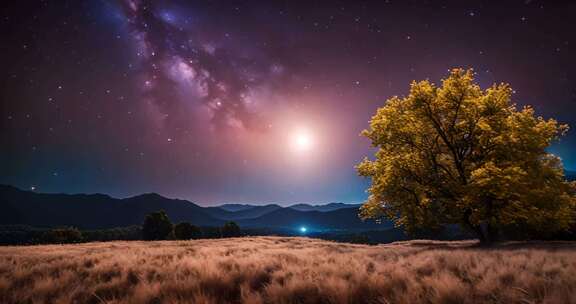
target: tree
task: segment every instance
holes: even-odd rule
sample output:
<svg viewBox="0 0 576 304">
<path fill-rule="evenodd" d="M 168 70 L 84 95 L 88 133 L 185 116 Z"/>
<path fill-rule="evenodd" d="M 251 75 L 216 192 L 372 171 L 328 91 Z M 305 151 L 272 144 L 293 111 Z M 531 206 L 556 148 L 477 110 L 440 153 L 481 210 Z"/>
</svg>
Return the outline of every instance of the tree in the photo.
<svg viewBox="0 0 576 304">
<path fill-rule="evenodd" d="M 201 233 L 200 229 L 197 227 L 189 223 L 185 222 L 177 224 L 176 224 L 174 228 L 174 234 L 176 239 L 181 240 L 196 239 L 200 237 Z"/>
<path fill-rule="evenodd" d="M 172 231 L 173 226 L 170 220 L 165 212 L 163 210 L 151 213 L 146 216 L 142 229 L 143 238 L 146 240 L 163 240 L 168 238 Z"/>
<path fill-rule="evenodd" d="M 240 236 L 240 228 L 235 222 L 231 221 L 226 223 L 225 224 L 222 228 L 222 236 L 225 237 L 235 237 Z"/>
<path fill-rule="evenodd" d="M 55 228 L 50 230 L 46 233 L 44 237 L 44 241 L 48 243 L 56 243 L 60 244 L 71 243 L 77 243 L 82 241 L 83 239 L 82 233 L 77 228 L 71 227 L 66 227 L 62 228 Z"/>
<path fill-rule="evenodd" d="M 569 227 L 574 218 L 576 186 L 565 180 L 560 158 L 546 152 L 546 148 L 565 133 L 569 127 L 536 116 L 533 109 L 527 106 L 520 110 L 510 101 L 513 91 L 508 84 L 495 85 L 484 91 L 474 83 L 472 70 L 454 69 L 439 88 L 428 81 L 412 82 L 408 97 L 393 97 L 372 117 L 369 129 L 362 132 L 377 149 L 374 160 L 366 159 L 356 167 L 360 175 L 371 178 L 368 200 L 362 206 L 360 216 L 364 218 L 389 218 L 409 232 L 421 228 L 433 228 L 448 224 L 459 224 L 472 232 L 485 244 L 494 241 L 500 228 L 511 225 L 530 227 L 540 231 L 559 231 Z"/>
</svg>

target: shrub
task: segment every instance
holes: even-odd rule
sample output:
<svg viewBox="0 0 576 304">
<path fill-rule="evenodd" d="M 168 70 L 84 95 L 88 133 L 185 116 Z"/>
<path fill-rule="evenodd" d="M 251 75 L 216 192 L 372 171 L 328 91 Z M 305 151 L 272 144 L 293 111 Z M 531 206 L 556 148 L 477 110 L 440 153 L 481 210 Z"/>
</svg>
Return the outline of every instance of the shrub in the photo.
<svg viewBox="0 0 576 304">
<path fill-rule="evenodd" d="M 240 236 L 240 228 L 235 222 L 231 221 L 229 222 L 227 222 L 222 228 L 222 236 L 225 237 L 235 237 Z"/>
<path fill-rule="evenodd" d="M 151 213 L 146 216 L 142 230 L 142 235 L 145 240 L 163 240 L 168 238 L 172 232 L 173 226 L 165 211 L 161 210 L 161 211 Z"/>
<path fill-rule="evenodd" d="M 63 228 L 58 228 L 52 229 L 45 233 L 44 238 L 44 242 L 51 243 L 58 243 L 62 244 L 67 243 L 78 243 L 83 240 L 81 232 L 77 228 L 69 227 L 65 227 Z"/>
<path fill-rule="evenodd" d="M 142 226 L 129 226 L 127 227 L 118 227 L 106 229 L 90 230 L 82 231 L 83 236 L 85 241 L 101 241 L 124 240 L 142 240 Z"/>
<path fill-rule="evenodd" d="M 199 228 L 198 227 L 186 222 L 181 223 L 177 224 L 174 227 L 174 233 L 175 239 L 181 240 L 196 239 L 200 237 L 201 236 L 201 232 Z"/>
</svg>

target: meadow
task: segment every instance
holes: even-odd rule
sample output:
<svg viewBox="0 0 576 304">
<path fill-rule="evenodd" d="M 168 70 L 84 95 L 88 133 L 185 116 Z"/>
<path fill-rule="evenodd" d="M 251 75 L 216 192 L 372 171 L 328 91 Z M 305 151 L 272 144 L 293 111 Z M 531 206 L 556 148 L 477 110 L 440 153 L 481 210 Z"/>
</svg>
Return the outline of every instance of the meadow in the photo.
<svg viewBox="0 0 576 304">
<path fill-rule="evenodd" d="M 430 241 L 412 241 L 373 246 L 338 243 L 306 238 L 270 237 L 246 237 L 240 238 L 153 242 L 129 241 L 58 245 L 23 246 L 0 247 L 0 303 L 253 303 L 512 303 L 576 303 L 576 244 L 567 242 L 545 243 L 509 243 L 488 249 L 475 246 L 473 241 L 448 242 Z"/>
</svg>

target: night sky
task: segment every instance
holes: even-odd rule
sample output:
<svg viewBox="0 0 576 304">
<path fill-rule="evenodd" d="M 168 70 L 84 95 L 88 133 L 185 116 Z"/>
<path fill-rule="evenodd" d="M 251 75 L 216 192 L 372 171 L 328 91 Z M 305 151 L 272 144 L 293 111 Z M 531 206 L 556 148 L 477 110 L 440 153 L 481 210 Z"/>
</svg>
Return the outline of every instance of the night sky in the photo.
<svg viewBox="0 0 576 304">
<path fill-rule="evenodd" d="M 531 104 L 542 117 L 553 117 L 574 127 L 570 134 L 549 150 L 562 158 L 567 169 L 576 170 L 576 2 L 539 1 L 393 1 L 230 1 L 61 0 L 57 1 L 6 1 L 0 10 L 0 64 L 0 183 L 43 192 L 90 193 L 98 192 L 123 197 L 150 191 L 207 205 L 235 202 L 252 203 L 288 203 L 362 202 L 368 181 L 357 176 L 353 166 L 372 151 L 368 140 L 358 135 L 375 111 L 392 95 L 405 95 L 412 80 L 429 79 L 437 83 L 454 67 L 474 68 L 483 89 L 495 82 L 509 82 L 515 90 L 514 100 L 518 105 Z"/>
</svg>

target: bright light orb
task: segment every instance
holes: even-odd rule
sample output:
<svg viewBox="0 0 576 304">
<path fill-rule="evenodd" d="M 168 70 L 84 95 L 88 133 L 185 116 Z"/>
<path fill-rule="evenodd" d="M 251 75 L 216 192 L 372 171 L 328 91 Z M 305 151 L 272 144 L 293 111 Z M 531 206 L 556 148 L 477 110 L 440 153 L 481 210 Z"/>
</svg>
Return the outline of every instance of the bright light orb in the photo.
<svg viewBox="0 0 576 304">
<path fill-rule="evenodd" d="M 305 227 L 300 227 L 300 232 L 305 233 L 307 232 L 307 228 Z"/>
<path fill-rule="evenodd" d="M 292 145 L 294 150 L 298 152 L 303 152 L 308 151 L 312 148 L 313 144 L 313 139 L 310 133 L 305 130 L 299 130 L 293 134 L 292 139 Z"/>
</svg>

